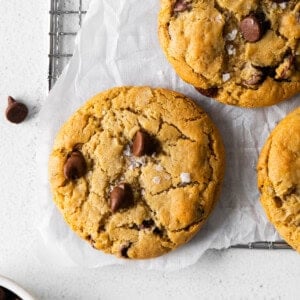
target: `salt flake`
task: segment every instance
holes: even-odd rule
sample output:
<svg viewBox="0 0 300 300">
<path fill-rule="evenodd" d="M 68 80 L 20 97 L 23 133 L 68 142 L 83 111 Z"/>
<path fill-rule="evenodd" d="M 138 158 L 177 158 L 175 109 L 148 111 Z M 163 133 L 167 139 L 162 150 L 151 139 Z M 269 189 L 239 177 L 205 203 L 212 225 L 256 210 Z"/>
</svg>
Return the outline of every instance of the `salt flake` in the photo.
<svg viewBox="0 0 300 300">
<path fill-rule="evenodd" d="M 154 178 L 153 176 L 152 182 L 156 184 L 159 184 L 161 180 L 159 176 L 155 176 Z"/>
<path fill-rule="evenodd" d="M 223 82 L 224 82 L 228 81 L 231 77 L 229 73 L 224 73 L 222 76 L 222 78 Z"/>
<path fill-rule="evenodd" d="M 190 183 L 191 181 L 190 173 L 186 173 L 184 172 L 180 174 L 180 178 L 182 183 Z"/>
<path fill-rule="evenodd" d="M 279 4 L 280 8 L 285 9 L 287 7 L 287 3 L 285 2 Z"/>
<path fill-rule="evenodd" d="M 226 35 L 225 39 L 231 41 L 235 40 L 236 37 L 238 32 L 237 29 L 233 29 L 231 32 Z"/>
</svg>

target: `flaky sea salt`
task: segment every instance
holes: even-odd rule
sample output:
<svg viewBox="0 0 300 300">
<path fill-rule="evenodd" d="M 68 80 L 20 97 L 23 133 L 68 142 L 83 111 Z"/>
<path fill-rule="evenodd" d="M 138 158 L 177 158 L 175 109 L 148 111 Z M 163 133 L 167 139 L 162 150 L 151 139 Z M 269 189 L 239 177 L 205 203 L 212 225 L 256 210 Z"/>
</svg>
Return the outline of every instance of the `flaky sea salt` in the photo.
<svg viewBox="0 0 300 300">
<path fill-rule="evenodd" d="M 158 176 L 154 176 L 156 177 L 153 177 L 152 182 L 156 184 L 159 184 L 161 180 L 162 179 Z"/>
<path fill-rule="evenodd" d="M 225 73 L 222 75 L 222 79 L 224 83 L 225 82 L 229 80 L 231 76 L 230 75 L 229 73 Z"/>
<path fill-rule="evenodd" d="M 235 40 L 236 37 L 238 32 L 237 29 L 234 29 L 226 35 L 225 39 L 229 41 L 231 41 Z"/>
<path fill-rule="evenodd" d="M 191 181 L 190 173 L 186 173 L 184 172 L 180 174 L 180 178 L 182 183 L 190 183 Z"/>
<path fill-rule="evenodd" d="M 136 159 L 136 164 L 138 164 L 138 166 L 144 166 L 146 163 L 146 157 L 144 156 Z"/>
<path fill-rule="evenodd" d="M 222 14 L 221 16 L 220 14 L 216 16 L 215 19 L 218 23 L 221 23 L 222 19 Z"/>
<path fill-rule="evenodd" d="M 231 45 L 229 45 L 226 47 L 228 55 L 235 55 L 236 54 L 236 50 L 233 45 L 229 44 Z"/>
<path fill-rule="evenodd" d="M 281 3 L 279 3 L 280 8 L 285 9 L 287 7 L 287 3 L 285 2 Z"/>
<path fill-rule="evenodd" d="M 169 174 L 165 174 L 164 177 L 164 179 L 169 180 L 171 179 L 171 176 Z"/>
<path fill-rule="evenodd" d="M 163 171 L 163 167 L 160 165 L 156 165 L 155 167 L 156 171 L 160 172 Z"/>
<path fill-rule="evenodd" d="M 131 150 L 129 145 L 126 145 L 125 150 L 124 148 L 123 155 L 126 156 L 131 156 Z"/>
</svg>

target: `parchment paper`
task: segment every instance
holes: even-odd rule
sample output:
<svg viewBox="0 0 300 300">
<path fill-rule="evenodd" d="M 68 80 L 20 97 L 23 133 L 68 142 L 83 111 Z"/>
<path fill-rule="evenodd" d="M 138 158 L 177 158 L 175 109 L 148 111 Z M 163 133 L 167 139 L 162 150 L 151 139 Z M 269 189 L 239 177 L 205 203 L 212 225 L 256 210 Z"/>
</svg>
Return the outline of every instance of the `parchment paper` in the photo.
<svg viewBox="0 0 300 300">
<path fill-rule="evenodd" d="M 272 226 L 268 223 L 258 200 L 259 196 L 256 185 L 256 165 L 259 152 L 271 130 L 276 124 L 281 119 L 299 103 L 299 96 L 276 106 L 261 109 L 243 109 L 225 105 L 203 97 L 190 86 L 179 79 L 166 60 L 159 46 L 157 34 L 157 16 L 159 9 L 159 0 L 146 1 L 138 0 L 93 0 L 91 4 L 83 26 L 77 38 L 74 56 L 51 92 L 40 113 L 40 145 L 38 152 L 40 191 L 38 200 L 41 205 L 41 213 L 40 232 L 44 243 L 39 252 L 61 265 L 80 265 L 90 267 L 97 267 L 113 264 L 134 264 L 146 269 L 169 270 L 178 270 L 196 262 L 207 249 L 222 249 L 234 244 L 264 240 L 273 241 L 279 239 Z M 55 134 L 72 113 L 94 94 L 112 87 L 124 85 L 149 85 L 153 87 L 163 87 L 179 91 L 194 99 L 208 112 L 219 128 L 225 143 L 227 158 L 227 169 L 221 197 L 219 203 L 203 229 L 192 241 L 169 254 L 155 259 L 136 261 L 125 261 L 92 249 L 86 242 L 78 238 L 67 226 L 53 203 L 48 184 L 47 169 L 48 158 Z"/>
</svg>

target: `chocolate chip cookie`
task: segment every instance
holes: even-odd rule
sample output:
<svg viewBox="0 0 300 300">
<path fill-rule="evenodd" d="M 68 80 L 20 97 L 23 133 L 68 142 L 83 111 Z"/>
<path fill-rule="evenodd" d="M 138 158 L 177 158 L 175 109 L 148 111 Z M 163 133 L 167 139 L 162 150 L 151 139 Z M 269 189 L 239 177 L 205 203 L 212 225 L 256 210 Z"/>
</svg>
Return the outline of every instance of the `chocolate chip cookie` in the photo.
<svg viewBox="0 0 300 300">
<path fill-rule="evenodd" d="M 63 126 L 56 137 L 49 163 L 49 174 L 54 200 L 70 227 L 95 248 L 123 258 L 147 258 L 159 256 L 187 242 L 199 231 L 215 205 L 222 181 L 224 169 L 224 150 L 218 131 L 206 113 L 191 100 L 180 94 L 168 90 L 145 87 L 122 87 L 112 89 L 95 96 L 77 111 Z"/>
<path fill-rule="evenodd" d="M 283 1 L 279 0 L 239 0 L 235 1 L 225 0 L 161 0 L 161 10 L 159 16 L 159 36 L 161 45 L 167 58 L 182 79 L 196 87 L 199 92 L 206 96 L 215 98 L 221 102 L 227 104 L 248 107 L 258 107 L 271 105 L 291 97 L 300 91 L 300 2 L 296 0 Z"/>
<path fill-rule="evenodd" d="M 300 107 L 281 121 L 273 131 L 267 141 L 260 155 L 258 166 L 258 184 L 261 194 L 261 202 L 269 219 L 274 225 L 282 237 L 296 250 L 300 253 Z"/>
</svg>

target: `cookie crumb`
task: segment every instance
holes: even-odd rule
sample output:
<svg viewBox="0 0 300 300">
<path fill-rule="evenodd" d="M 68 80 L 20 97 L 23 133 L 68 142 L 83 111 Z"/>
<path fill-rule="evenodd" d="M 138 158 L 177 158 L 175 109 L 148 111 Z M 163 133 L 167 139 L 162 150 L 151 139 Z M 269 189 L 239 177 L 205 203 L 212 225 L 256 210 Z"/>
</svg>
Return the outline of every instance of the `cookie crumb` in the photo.
<svg viewBox="0 0 300 300">
<path fill-rule="evenodd" d="M 231 76 L 230 75 L 229 73 L 225 73 L 222 75 L 222 79 L 224 83 L 225 82 L 229 80 Z"/>
<path fill-rule="evenodd" d="M 190 183 L 191 181 L 190 173 L 186 173 L 184 172 L 180 174 L 180 178 L 182 183 Z"/>
<path fill-rule="evenodd" d="M 162 179 L 158 176 L 154 176 L 156 177 L 153 177 L 152 182 L 156 184 L 160 184 L 161 180 Z"/>
</svg>

